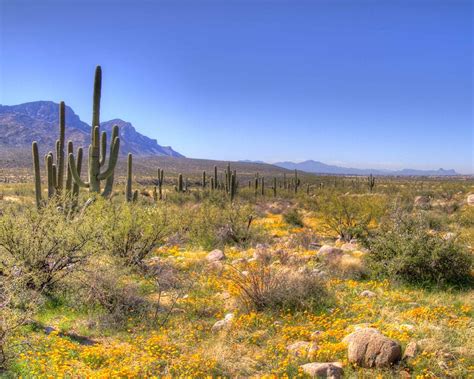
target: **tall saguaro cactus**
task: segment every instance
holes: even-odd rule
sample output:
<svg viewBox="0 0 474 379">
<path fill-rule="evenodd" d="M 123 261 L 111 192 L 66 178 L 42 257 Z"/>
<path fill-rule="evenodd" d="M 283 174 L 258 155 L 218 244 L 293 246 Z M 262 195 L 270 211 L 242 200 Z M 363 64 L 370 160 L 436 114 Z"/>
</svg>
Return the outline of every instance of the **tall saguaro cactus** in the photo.
<svg viewBox="0 0 474 379">
<path fill-rule="evenodd" d="M 59 138 L 56 142 L 56 163 L 54 163 L 54 156 L 52 152 L 49 152 L 45 157 L 45 162 L 47 177 L 48 178 L 47 182 L 48 198 L 51 198 L 56 195 L 61 195 L 64 187 L 64 172 L 65 161 L 64 157 L 65 135 L 65 104 L 62 100 L 59 105 Z M 43 202 L 41 188 L 41 179 L 38 144 L 35 140 L 32 144 L 32 151 L 35 182 L 36 205 L 39 209 Z"/>
<path fill-rule="evenodd" d="M 159 168 L 158 167 L 157 174 L 157 182 L 158 192 L 158 196 L 157 196 L 159 200 L 162 200 L 163 196 L 162 195 L 162 189 L 164 178 L 164 173 L 163 169 Z M 155 192 L 156 190 L 156 185 L 155 187 Z"/>
<path fill-rule="evenodd" d="M 91 141 L 88 151 L 88 181 L 83 181 L 80 177 L 73 153 L 69 153 L 68 157 L 69 167 L 74 181 L 79 187 L 88 188 L 90 193 L 101 193 L 101 181 L 106 180 L 106 184 L 101 196 L 108 196 L 112 193 L 114 172 L 118 158 L 120 143 L 120 139 L 118 136 L 118 126 L 113 127 L 109 160 L 107 168 L 101 171 L 106 162 L 107 137 L 105 132 L 100 133 L 100 107 L 102 76 L 101 66 L 97 66 L 95 73 L 93 100 L 93 111 L 91 131 Z"/>
<path fill-rule="evenodd" d="M 138 198 L 138 192 L 137 190 L 133 191 L 132 188 L 132 155 L 130 152 L 127 157 L 127 169 L 126 190 L 126 201 L 129 202 L 136 201 Z"/>
<path fill-rule="evenodd" d="M 372 192 L 375 186 L 375 178 L 371 173 L 370 176 L 368 178 L 368 183 L 369 191 Z"/>
</svg>

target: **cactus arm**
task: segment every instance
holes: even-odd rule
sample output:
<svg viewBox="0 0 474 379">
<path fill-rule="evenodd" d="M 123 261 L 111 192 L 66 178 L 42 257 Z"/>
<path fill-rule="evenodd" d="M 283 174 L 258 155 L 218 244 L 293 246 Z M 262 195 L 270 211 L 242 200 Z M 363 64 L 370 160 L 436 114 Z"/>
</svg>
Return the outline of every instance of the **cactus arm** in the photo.
<svg viewBox="0 0 474 379">
<path fill-rule="evenodd" d="M 109 197 L 112 193 L 114 181 L 114 171 L 112 174 L 107 177 L 104 189 L 102 193 L 103 198 L 104 197 Z M 114 141 L 118 138 L 119 134 L 119 129 L 117 125 L 115 125 L 112 130 L 111 142 L 110 147 L 110 155 L 112 158 L 113 154 L 114 145 L 113 141 Z M 118 150 L 117 153 L 118 155 Z"/>
<path fill-rule="evenodd" d="M 127 172 L 126 191 L 126 201 L 130 203 L 133 199 L 132 188 L 132 155 L 130 152 L 127 157 Z"/>
<path fill-rule="evenodd" d="M 98 180 L 102 180 L 107 178 L 113 174 L 118 160 L 118 156 L 120 144 L 120 140 L 117 136 L 113 142 L 113 149 L 112 149 L 107 170 L 102 173 L 100 173 L 97 177 Z"/>
<path fill-rule="evenodd" d="M 52 153 L 48 153 L 45 157 L 45 162 L 47 174 L 48 184 L 48 198 L 52 198 L 54 194 L 54 190 L 53 171 L 53 158 Z"/>
<path fill-rule="evenodd" d="M 105 163 L 106 159 L 107 138 L 107 136 L 105 131 L 104 131 L 101 133 L 100 144 L 101 148 L 100 149 L 100 160 L 99 160 L 101 168 Z"/>
<path fill-rule="evenodd" d="M 70 170 L 74 181 L 79 187 L 88 188 L 90 187 L 90 183 L 82 181 L 78 172 L 73 153 L 69 154 L 68 159 Z"/>
<path fill-rule="evenodd" d="M 72 178 L 69 166 L 69 162 L 67 162 L 66 169 L 66 187 L 65 185 L 66 193 L 69 194 L 70 194 L 72 189 Z M 72 141 L 68 141 L 67 150 L 67 157 L 68 155 L 73 153 L 73 143 Z"/>
<path fill-rule="evenodd" d="M 56 164 L 53 163 L 52 166 L 52 170 L 53 188 L 56 190 L 58 186 L 57 179 L 57 168 Z"/>
<path fill-rule="evenodd" d="M 94 136 L 94 129 L 96 126 L 100 126 L 100 107 L 101 93 L 102 77 L 102 73 L 101 66 L 97 66 L 95 72 L 94 84 L 93 97 L 93 105 L 92 126 L 92 130 L 91 141 Z"/>
<path fill-rule="evenodd" d="M 35 187 L 36 202 L 37 208 L 41 207 L 42 200 L 41 185 L 40 168 L 39 159 L 38 146 L 36 141 L 35 140 L 32 144 L 32 151 L 34 167 Z"/>
<path fill-rule="evenodd" d="M 78 176 L 80 177 L 82 166 L 83 153 L 83 149 L 82 148 L 78 148 L 77 155 L 77 167 L 75 166 Z M 77 183 L 74 182 L 72 192 L 74 198 L 77 198 L 79 193 L 80 187 Z M 71 170 L 71 174 L 72 176 L 72 172 Z"/>
<path fill-rule="evenodd" d="M 57 148 L 57 173 L 56 182 L 57 180 L 56 186 L 59 194 L 61 192 L 64 186 L 64 175 L 65 157 L 64 153 L 65 137 L 65 103 L 61 100 L 59 108 L 59 142 Z"/>
</svg>

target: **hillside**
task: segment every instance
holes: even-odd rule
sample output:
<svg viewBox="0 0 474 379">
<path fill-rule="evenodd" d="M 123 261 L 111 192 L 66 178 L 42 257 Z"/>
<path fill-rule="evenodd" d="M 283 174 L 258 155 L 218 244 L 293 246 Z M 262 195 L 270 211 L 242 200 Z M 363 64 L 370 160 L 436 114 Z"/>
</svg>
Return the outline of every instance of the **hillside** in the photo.
<svg viewBox="0 0 474 379">
<path fill-rule="evenodd" d="M 45 151 L 53 149 L 58 134 L 59 112 L 59 104 L 49 101 L 39 101 L 10 106 L 0 105 L 0 146 L 2 150 L 10 148 L 30 149 L 32 141 L 38 141 L 40 148 Z M 106 131 L 110 137 L 112 126 L 119 125 L 121 144 L 121 154 L 131 153 L 142 156 L 164 156 L 183 157 L 183 155 L 175 151 L 171 147 L 159 145 L 155 139 L 151 139 L 137 132 L 132 123 L 117 119 L 101 122 L 102 130 Z M 88 146 L 90 139 L 90 125 L 80 119 L 70 106 L 66 106 L 66 140 L 72 140 L 76 146 Z"/>
</svg>

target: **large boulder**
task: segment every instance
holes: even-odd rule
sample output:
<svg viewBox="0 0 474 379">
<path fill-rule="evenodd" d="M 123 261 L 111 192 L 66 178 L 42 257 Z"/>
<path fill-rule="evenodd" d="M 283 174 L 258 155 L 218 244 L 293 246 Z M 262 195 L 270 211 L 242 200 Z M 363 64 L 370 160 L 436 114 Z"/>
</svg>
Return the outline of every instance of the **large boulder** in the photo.
<svg viewBox="0 0 474 379">
<path fill-rule="evenodd" d="M 429 207 L 430 203 L 430 198 L 427 196 L 416 196 L 414 200 L 414 205 L 418 207 L 424 208 Z"/>
<path fill-rule="evenodd" d="M 319 249 L 318 256 L 320 258 L 328 262 L 328 263 L 332 263 L 340 259 L 343 254 L 343 250 L 339 248 L 328 245 L 324 245 Z"/>
<path fill-rule="evenodd" d="M 472 195 L 468 195 L 467 200 L 467 204 L 470 206 L 474 206 L 474 194 L 470 194 Z"/>
<path fill-rule="evenodd" d="M 304 373 L 314 378 L 323 378 L 338 379 L 342 377 L 343 373 L 342 364 L 339 362 L 327 362 L 323 363 L 317 362 L 309 363 L 300 366 Z"/>
<path fill-rule="evenodd" d="M 349 335 L 344 338 L 344 342 L 348 343 L 348 359 L 350 363 L 356 363 L 358 366 L 370 368 L 374 367 L 379 368 L 384 367 L 388 367 L 400 361 L 402 354 L 401 344 L 385 336 L 376 329 L 372 328 L 362 328 Z"/>
<path fill-rule="evenodd" d="M 216 249 L 207 254 L 206 258 L 208 262 L 212 263 L 213 262 L 221 261 L 225 259 L 225 255 L 222 250 L 218 249 Z"/>
</svg>

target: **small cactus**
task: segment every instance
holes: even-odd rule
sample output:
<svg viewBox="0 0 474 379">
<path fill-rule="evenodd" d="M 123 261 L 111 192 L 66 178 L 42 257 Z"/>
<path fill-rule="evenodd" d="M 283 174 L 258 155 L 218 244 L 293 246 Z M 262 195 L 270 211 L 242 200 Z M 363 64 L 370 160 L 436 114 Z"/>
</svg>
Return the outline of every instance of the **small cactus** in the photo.
<svg viewBox="0 0 474 379">
<path fill-rule="evenodd" d="M 184 192 L 183 177 L 184 176 L 180 173 L 178 176 L 177 192 L 178 191 L 180 193 Z"/>
</svg>

